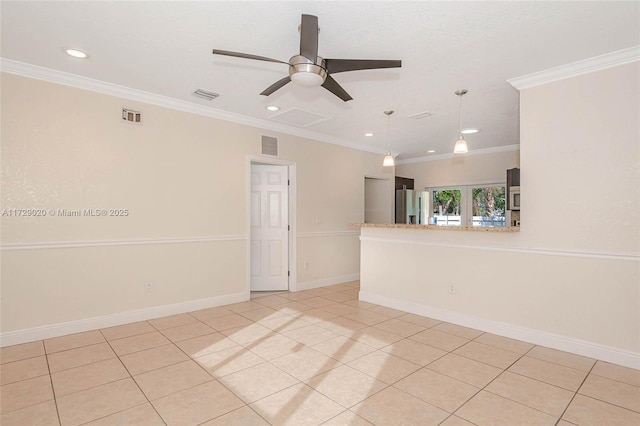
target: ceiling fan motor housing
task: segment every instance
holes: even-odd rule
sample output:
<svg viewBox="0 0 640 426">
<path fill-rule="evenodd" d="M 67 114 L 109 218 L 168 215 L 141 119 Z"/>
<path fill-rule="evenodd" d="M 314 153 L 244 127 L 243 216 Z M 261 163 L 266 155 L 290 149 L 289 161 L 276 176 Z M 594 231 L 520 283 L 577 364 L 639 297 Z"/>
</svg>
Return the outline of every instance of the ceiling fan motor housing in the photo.
<svg viewBox="0 0 640 426">
<path fill-rule="evenodd" d="M 328 74 L 326 68 L 324 59 L 320 57 L 317 57 L 315 62 L 301 55 L 297 55 L 290 58 L 289 63 L 289 75 L 292 81 L 304 86 L 319 86 L 323 84 Z"/>
</svg>

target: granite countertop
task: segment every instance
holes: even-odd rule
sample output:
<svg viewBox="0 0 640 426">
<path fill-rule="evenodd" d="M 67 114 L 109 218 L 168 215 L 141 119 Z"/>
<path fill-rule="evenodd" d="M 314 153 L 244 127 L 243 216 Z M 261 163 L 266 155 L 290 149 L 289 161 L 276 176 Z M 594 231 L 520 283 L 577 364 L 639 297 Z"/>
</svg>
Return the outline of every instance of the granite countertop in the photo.
<svg viewBox="0 0 640 426">
<path fill-rule="evenodd" d="M 429 225 L 407 224 L 392 224 L 370 223 L 350 223 L 348 227 L 353 228 L 363 227 L 386 228 L 413 229 L 426 230 L 449 231 L 487 232 L 502 233 L 513 233 L 520 232 L 520 227 L 495 227 L 463 226 L 445 226 Z"/>
</svg>

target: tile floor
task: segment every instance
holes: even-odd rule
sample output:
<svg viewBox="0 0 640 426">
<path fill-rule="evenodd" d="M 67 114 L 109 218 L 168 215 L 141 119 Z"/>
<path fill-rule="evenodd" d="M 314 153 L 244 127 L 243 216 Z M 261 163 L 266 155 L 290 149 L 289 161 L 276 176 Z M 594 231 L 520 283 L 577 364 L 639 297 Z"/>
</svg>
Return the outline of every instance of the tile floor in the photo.
<svg viewBox="0 0 640 426">
<path fill-rule="evenodd" d="M 564 425 L 640 425 L 640 375 L 639 371 L 454 325 L 357 300 L 358 281 L 295 293 L 255 294 L 251 301 L 4 348 L 0 351 L 1 425 L 13 425 L 270 425 Z"/>
</svg>

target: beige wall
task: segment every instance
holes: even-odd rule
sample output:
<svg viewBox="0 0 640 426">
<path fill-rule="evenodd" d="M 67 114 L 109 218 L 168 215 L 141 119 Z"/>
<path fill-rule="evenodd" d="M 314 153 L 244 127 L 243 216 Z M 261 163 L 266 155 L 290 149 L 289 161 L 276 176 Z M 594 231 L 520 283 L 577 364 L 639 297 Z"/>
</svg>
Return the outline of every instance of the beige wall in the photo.
<svg viewBox="0 0 640 426">
<path fill-rule="evenodd" d="M 629 64 L 525 90 L 521 94 L 521 170 L 523 206 L 520 217 L 526 226 L 523 230 L 527 245 L 638 254 L 640 250 L 640 99 L 640 62 Z M 567 220 L 559 221 L 554 217 L 556 212 L 567 216 Z"/>
<path fill-rule="evenodd" d="M 491 183 L 506 182 L 506 170 L 519 166 L 519 149 L 502 152 L 490 152 L 474 155 L 457 155 L 452 158 L 437 159 L 418 163 L 402 164 L 396 166 L 396 175 L 415 179 L 414 185 L 417 190 L 422 190 L 426 187 L 465 185 L 479 183 Z"/>
<path fill-rule="evenodd" d="M 75 209 L 128 208 L 128 217 L 2 217 L 2 333 L 134 311 L 201 300 L 221 300 L 248 295 L 248 187 L 249 157 L 260 154 L 260 134 L 265 133 L 280 137 L 281 159 L 297 164 L 297 200 L 298 262 L 307 261 L 311 268 L 298 267 L 297 283 L 321 283 L 359 274 L 359 238 L 346 224 L 364 220 L 364 176 L 372 173 L 393 175 L 381 167 L 382 156 L 233 123 L 10 74 L 2 74 L 2 208 Z M 143 111 L 143 126 L 135 126 L 120 122 L 122 107 Z M 153 282 L 153 293 L 144 292 L 145 282 Z"/>
<path fill-rule="evenodd" d="M 372 178 L 365 178 L 365 223 L 394 223 L 394 213 L 393 184 L 396 180 L 388 180 Z"/>
<path fill-rule="evenodd" d="M 555 82 L 521 91 L 521 191 L 524 199 L 521 214 L 523 224 L 520 233 L 471 233 L 467 232 L 363 229 L 361 286 L 364 295 L 372 300 L 428 313 L 471 326 L 640 368 L 640 148 L 639 61 L 629 64 Z M 457 294 L 447 294 L 447 283 L 456 283 Z"/>
</svg>

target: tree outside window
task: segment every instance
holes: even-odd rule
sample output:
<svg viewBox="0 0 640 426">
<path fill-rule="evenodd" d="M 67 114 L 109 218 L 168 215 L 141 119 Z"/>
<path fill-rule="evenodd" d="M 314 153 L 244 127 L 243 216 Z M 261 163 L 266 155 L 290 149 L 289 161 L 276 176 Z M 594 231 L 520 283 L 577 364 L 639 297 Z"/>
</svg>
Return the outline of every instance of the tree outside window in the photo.
<svg viewBox="0 0 640 426">
<path fill-rule="evenodd" d="M 460 189 L 445 189 L 441 190 L 433 190 L 433 215 L 437 220 L 437 224 L 443 226 L 458 226 L 462 224 L 461 220 L 462 192 Z"/>
<path fill-rule="evenodd" d="M 505 219 L 506 195 L 504 186 L 489 186 L 487 187 L 478 187 L 472 188 L 472 226 L 505 226 Z"/>
</svg>

